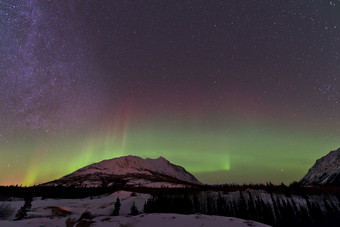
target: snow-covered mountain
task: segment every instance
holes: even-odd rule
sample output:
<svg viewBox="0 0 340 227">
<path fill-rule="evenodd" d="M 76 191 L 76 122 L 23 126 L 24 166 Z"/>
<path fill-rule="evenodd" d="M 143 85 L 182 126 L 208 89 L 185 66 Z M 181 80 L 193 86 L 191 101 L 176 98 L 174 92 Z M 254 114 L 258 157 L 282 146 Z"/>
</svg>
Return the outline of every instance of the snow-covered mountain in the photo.
<svg viewBox="0 0 340 227">
<path fill-rule="evenodd" d="M 300 181 L 300 183 L 304 185 L 340 185 L 340 147 L 338 150 L 332 151 L 328 154 L 322 158 L 318 159 L 311 169 L 310 168 L 308 172 Z"/>
<path fill-rule="evenodd" d="M 55 186 L 59 185 L 66 186 L 85 186 L 89 187 L 106 186 L 110 186 L 118 183 L 121 184 L 121 183 L 132 186 L 161 187 L 183 187 L 183 185 L 198 184 L 202 184 L 196 178 L 182 167 L 171 163 L 169 161 L 162 157 L 155 159 L 150 159 L 148 158 L 144 159 L 137 156 L 124 156 L 121 157 L 103 161 L 86 166 L 68 175 L 56 180 L 42 184 L 44 186 Z"/>
</svg>

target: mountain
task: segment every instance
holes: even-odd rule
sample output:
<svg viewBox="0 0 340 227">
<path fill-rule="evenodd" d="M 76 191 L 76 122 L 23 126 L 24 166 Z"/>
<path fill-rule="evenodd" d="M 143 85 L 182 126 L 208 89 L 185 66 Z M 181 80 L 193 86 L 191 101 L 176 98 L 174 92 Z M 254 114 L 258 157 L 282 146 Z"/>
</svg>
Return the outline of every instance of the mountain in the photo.
<svg viewBox="0 0 340 227">
<path fill-rule="evenodd" d="M 308 172 L 300 181 L 300 183 L 304 185 L 335 185 L 340 186 L 340 147 L 339 149 L 332 151 L 328 154 L 322 158 L 318 159 L 311 169 L 310 168 Z"/>
<path fill-rule="evenodd" d="M 162 187 L 182 187 L 186 185 L 197 185 L 202 184 L 191 174 L 182 167 L 171 163 L 169 161 L 162 157 L 155 159 L 151 159 L 149 158 L 143 159 L 137 156 L 125 156 L 103 161 L 86 166 L 70 174 L 53 181 L 42 184 L 42 186 L 80 186 L 84 187 L 111 186 L 115 184 L 123 184 L 131 186 Z"/>
</svg>

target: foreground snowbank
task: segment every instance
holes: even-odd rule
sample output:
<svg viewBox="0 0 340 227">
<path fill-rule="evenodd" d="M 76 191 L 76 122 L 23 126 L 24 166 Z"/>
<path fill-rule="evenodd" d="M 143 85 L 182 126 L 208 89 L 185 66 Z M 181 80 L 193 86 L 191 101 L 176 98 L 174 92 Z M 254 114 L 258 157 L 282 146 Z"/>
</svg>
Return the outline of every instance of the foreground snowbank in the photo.
<svg viewBox="0 0 340 227">
<path fill-rule="evenodd" d="M 256 227 L 265 227 L 268 225 L 261 224 L 256 222 L 234 218 L 218 216 L 212 216 L 197 214 L 190 215 L 170 214 L 143 214 L 136 216 L 105 216 L 97 217 L 91 220 L 84 220 L 83 224 L 87 223 L 92 226 L 111 227 L 119 227 L 123 226 L 136 227 L 142 227 L 146 226 L 151 227 L 172 227 L 174 226 L 179 227 L 198 226 L 215 227 L 219 226 L 224 227 L 224 226 L 233 227 L 247 227 L 251 226 Z M 23 226 L 66 226 L 66 218 L 35 218 L 33 219 L 28 219 L 20 221 L 0 221 L 0 226 L 16 227 Z"/>
</svg>

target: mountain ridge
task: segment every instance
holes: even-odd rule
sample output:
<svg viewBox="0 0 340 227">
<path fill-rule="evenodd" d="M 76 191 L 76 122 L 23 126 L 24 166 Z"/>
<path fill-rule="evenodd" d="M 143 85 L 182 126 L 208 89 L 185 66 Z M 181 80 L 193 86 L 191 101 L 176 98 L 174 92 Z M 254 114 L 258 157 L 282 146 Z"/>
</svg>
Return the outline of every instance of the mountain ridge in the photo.
<svg viewBox="0 0 340 227">
<path fill-rule="evenodd" d="M 88 165 L 79 169 L 56 180 L 40 184 L 43 186 L 56 186 L 60 185 L 65 186 L 93 187 L 104 186 L 111 186 L 118 183 L 125 184 L 131 186 L 174 187 L 184 185 L 198 185 L 202 184 L 191 174 L 182 167 L 171 163 L 163 157 L 155 159 L 148 158 L 144 159 L 137 156 L 129 155 L 105 160 Z"/>
<path fill-rule="evenodd" d="M 311 167 L 307 173 L 299 182 L 303 185 L 333 185 L 340 186 L 340 147 L 336 150 L 330 151 L 328 154 L 316 160 L 315 164 Z"/>
</svg>

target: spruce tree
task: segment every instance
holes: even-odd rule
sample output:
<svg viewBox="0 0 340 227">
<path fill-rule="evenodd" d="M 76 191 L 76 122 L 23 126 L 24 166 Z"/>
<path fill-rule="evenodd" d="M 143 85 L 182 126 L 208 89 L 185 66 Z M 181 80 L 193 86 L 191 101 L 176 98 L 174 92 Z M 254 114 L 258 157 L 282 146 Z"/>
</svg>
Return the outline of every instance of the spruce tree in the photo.
<svg viewBox="0 0 340 227">
<path fill-rule="evenodd" d="M 257 218 L 258 218 L 257 211 L 255 208 L 255 203 L 252 195 L 250 191 L 248 193 L 248 199 L 247 204 L 248 204 L 247 208 L 248 206 L 249 219 L 254 220 Z"/>
<path fill-rule="evenodd" d="M 198 198 L 196 192 L 193 197 L 193 211 L 194 213 L 198 213 L 201 212 L 199 199 Z"/>
<path fill-rule="evenodd" d="M 139 214 L 139 212 L 135 204 L 135 203 L 134 201 L 130 209 L 130 214 L 129 215 L 135 216 Z"/>
<path fill-rule="evenodd" d="M 242 218 L 243 219 L 249 219 L 249 216 L 248 209 L 245 197 L 242 192 L 243 191 L 239 191 L 240 195 L 238 203 L 238 217 Z"/>
<path fill-rule="evenodd" d="M 225 203 L 224 199 L 221 194 L 221 193 L 218 194 L 217 205 L 217 215 L 221 215 L 221 216 L 225 214 Z"/>
<path fill-rule="evenodd" d="M 115 207 L 112 214 L 114 216 L 118 216 L 119 214 L 120 207 L 121 205 L 119 197 L 118 197 L 115 203 Z"/>
<path fill-rule="evenodd" d="M 33 199 L 31 198 L 33 197 L 25 197 L 25 201 L 23 206 L 17 211 L 15 218 L 15 220 L 21 220 L 27 218 L 27 211 L 29 211 L 31 209 L 32 205 L 31 203 Z"/>
</svg>

